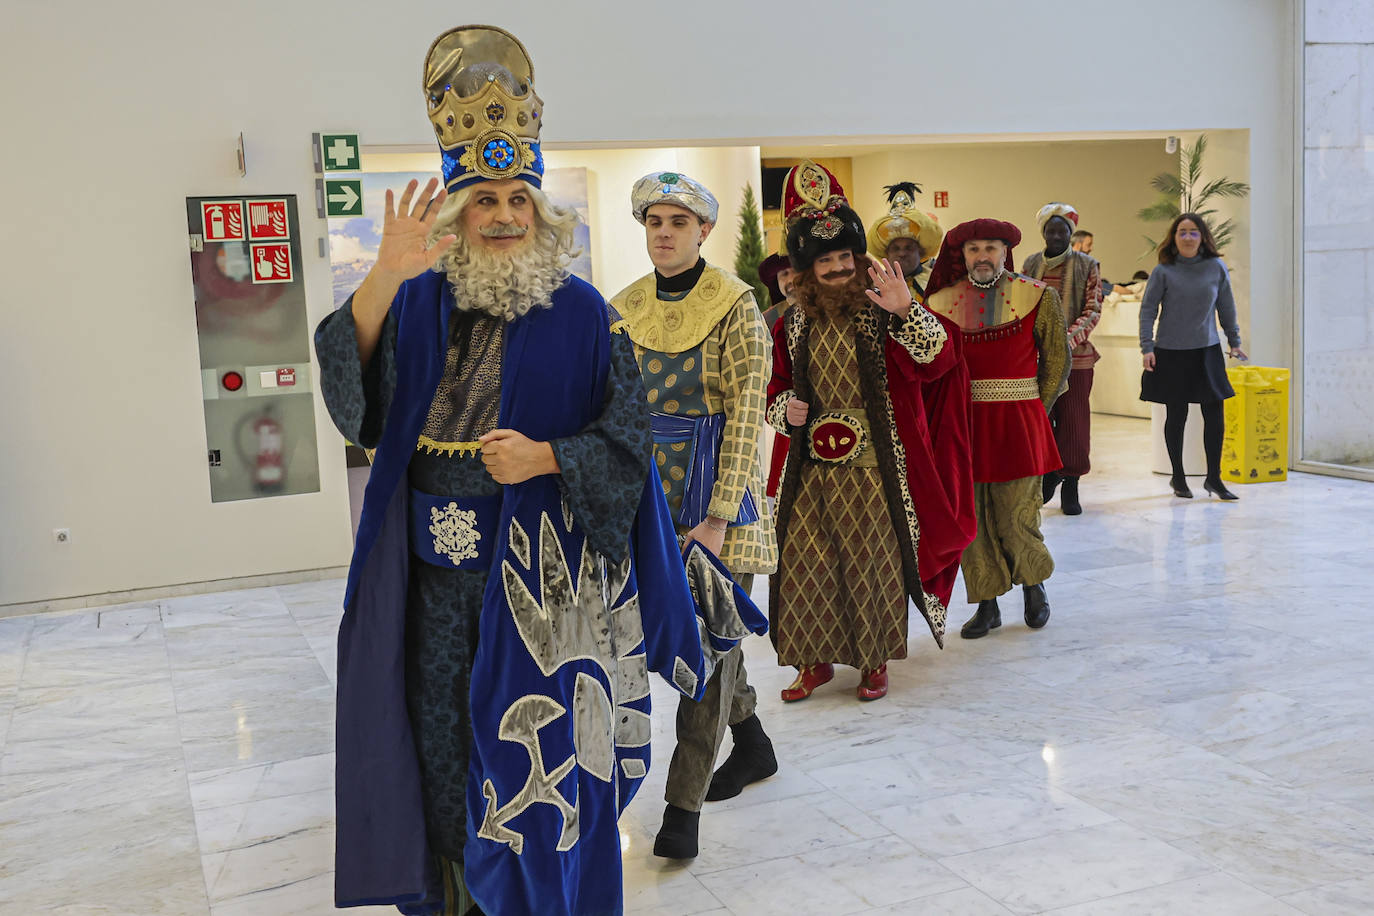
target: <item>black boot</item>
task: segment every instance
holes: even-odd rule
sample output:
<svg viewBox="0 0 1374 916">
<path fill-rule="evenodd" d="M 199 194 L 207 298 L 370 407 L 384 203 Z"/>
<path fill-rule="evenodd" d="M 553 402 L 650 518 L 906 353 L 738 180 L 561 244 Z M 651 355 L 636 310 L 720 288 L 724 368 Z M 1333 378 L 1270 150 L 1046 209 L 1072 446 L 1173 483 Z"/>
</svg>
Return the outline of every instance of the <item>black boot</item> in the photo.
<svg viewBox="0 0 1374 916">
<path fill-rule="evenodd" d="M 1051 501 L 1060 482 L 1061 478 L 1058 472 L 1051 471 L 1043 475 L 1042 482 L 1042 504 L 1047 505 Z"/>
<path fill-rule="evenodd" d="M 1000 610 L 996 598 L 980 601 L 976 612 L 961 628 L 961 637 L 967 639 L 974 639 L 984 637 L 992 630 L 1001 626 Z"/>
<path fill-rule="evenodd" d="M 1181 474 L 1174 474 L 1170 480 L 1170 485 L 1176 497 L 1190 499 L 1194 497 L 1189 487 L 1185 476 Z"/>
<path fill-rule="evenodd" d="M 722 765 L 713 774 L 705 801 L 717 801 L 732 798 L 740 794 L 744 787 L 772 776 L 777 772 L 778 767 L 772 743 L 762 728 L 756 714 L 731 727 L 734 742 L 732 750 Z"/>
<path fill-rule="evenodd" d="M 1204 482 L 1204 488 L 1207 493 L 1215 495 L 1220 499 L 1226 501 L 1238 500 L 1238 496 L 1227 488 L 1218 476 L 1208 476 Z"/>
<path fill-rule="evenodd" d="M 1062 510 L 1065 515 L 1076 516 L 1082 514 L 1082 507 L 1079 500 L 1078 487 L 1079 477 L 1065 477 L 1062 484 L 1061 503 Z"/>
<path fill-rule="evenodd" d="M 1026 623 L 1030 628 L 1037 629 L 1044 627 L 1050 616 L 1050 608 L 1045 589 L 1043 584 L 1023 586 L 1024 606 L 1024 618 Z"/>
<path fill-rule="evenodd" d="M 698 831 L 700 812 L 690 812 L 668 803 L 665 809 L 663 821 L 654 846 L 654 855 L 670 859 L 694 859 L 698 853 Z"/>
</svg>

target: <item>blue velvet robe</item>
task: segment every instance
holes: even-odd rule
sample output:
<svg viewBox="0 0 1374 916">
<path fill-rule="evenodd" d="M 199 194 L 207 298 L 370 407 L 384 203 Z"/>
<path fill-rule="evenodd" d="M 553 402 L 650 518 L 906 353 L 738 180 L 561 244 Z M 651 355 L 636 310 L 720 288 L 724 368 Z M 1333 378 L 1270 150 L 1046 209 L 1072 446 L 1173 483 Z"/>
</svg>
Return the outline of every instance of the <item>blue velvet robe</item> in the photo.
<svg viewBox="0 0 1374 916">
<path fill-rule="evenodd" d="M 637 487 L 600 491 L 597 507 L 618 522 L 603 544 L 590 543 L 563 488 L 596 480 L 597 467 L 568 467 L 562 473 L 504 487 L 493 560 L 485 591 L 472 674 L 472 747 L 464 872 L 469 891 L 489 915 L 620 913 L 622 890 L 617 820 L 649 766 L 647 670 L 657 671 L 687 695 L 700 696 L 709 671 L 671 520 L 653 472 Z M 405 608 L 409 555 L 407 469 L 443 370 L 453 303 L 451 287 L 432 271 L 406 283 L 396 297 L 396 389 L 374 459 L 350 570 L 339 637 L 336 775 L 336 905 L 393 904 L 415 914 L 431 910 L 443 896 L 426 841 L 418 765 L 405 696 Z M 605 300 L 588 284 L 572 277 L 548 307 L 509 323 L 502 369 L 500 425 L 542 442 L 573 436 L 598 417 L 605 395 L 612 336 Z"/>
</svg>

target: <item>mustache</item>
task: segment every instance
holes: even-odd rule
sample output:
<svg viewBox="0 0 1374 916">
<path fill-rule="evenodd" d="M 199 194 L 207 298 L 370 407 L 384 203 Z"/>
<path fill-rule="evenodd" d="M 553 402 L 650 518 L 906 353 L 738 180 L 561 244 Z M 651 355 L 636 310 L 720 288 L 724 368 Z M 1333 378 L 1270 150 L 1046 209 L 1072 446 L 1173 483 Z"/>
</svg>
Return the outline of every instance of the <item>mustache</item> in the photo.
<svg viewBox="0 0 1374 916">
<path fill-rule="evenodd" d="M 826 280 L 839 279 L 847 279 L 855 274 L 855 269 L 848 269 L 846 270 L 833 271 L 821 275 L 821 278 Z"/>
<path fill-rule="evenodd" d="M 994 262 L 988 261 L 975 261 L 974 265 L 974 269 L 978 269 L 985 268 L 993 271 L 997 266 Z"/>
<path fill-rule="evenodd" d="M 481 235 L 488 238 L 516 238 L 525 236 L 528 232 L 528 227 L 515 225 L 499 226 L 483 227 L 479 229 Z"/>
</svg>

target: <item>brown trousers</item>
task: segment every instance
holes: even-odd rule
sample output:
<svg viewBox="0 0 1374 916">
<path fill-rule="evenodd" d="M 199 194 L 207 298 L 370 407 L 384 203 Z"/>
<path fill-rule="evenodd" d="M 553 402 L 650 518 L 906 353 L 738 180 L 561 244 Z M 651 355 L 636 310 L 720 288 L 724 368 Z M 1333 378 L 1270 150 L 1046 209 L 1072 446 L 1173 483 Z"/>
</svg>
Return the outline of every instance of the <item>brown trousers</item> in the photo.
<svg viewBox="0 0 1374 916">
<path fill-rule="evenodd" d="M 1040 511 L 1042 503 L 1042 484 L 1039 476 L 998 483 L 975 483 L 975 508 L 978 534 L 962 555 L 961 564 L 969 603 L 975 603 L 996 598 L 1010 590 L 1013 585 L 1036 585 L 1048 579 L 1054 570 L 1054 563 L 1040 531 Z"/>
<path fill-rule="evenodd" d="M 676 723 L 677 743 L 669 766 L 664 799 L 670 804 L 688 811 L 701 811 L 727 726 L 737 724 L 754 715 L 757 704 L 756 692 L 748 683 L 742 648 L 737 645 L 720 660 L 708 682 L 704 696 L 698 703 L 684 697 L 680 697 Z M 736 580 L 747 593 L 751 588 L 753 575 L 739 575 Z"/>
</svg>

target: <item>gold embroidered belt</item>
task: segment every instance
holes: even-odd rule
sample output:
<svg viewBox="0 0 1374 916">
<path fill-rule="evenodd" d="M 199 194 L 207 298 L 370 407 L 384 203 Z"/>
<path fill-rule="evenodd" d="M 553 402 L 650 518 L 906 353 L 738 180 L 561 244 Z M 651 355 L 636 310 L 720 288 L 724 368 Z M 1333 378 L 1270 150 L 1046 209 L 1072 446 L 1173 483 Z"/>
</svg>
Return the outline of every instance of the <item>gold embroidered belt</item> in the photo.
<svg viewBox="0 0 1374 916">
<path fill-rule="evenodd" d="M 825 412 L 811 419 L 808 425 L 809 436 L 808 449 L 809 457 L 815 461 L 852 467 L 877 467 L 877 455 L 872 448 L 870 429 L 866 411 L 860 407 L 838 411 Z"/>
<path fill-rule="evenodd" d="M 1038 400 L 1041 396 L 1037 378 L 1015 378 L 1013 379 L 976 379 L 971 382 L 972 401 L 977 402 L 988 402 Z"/>
</svg>

